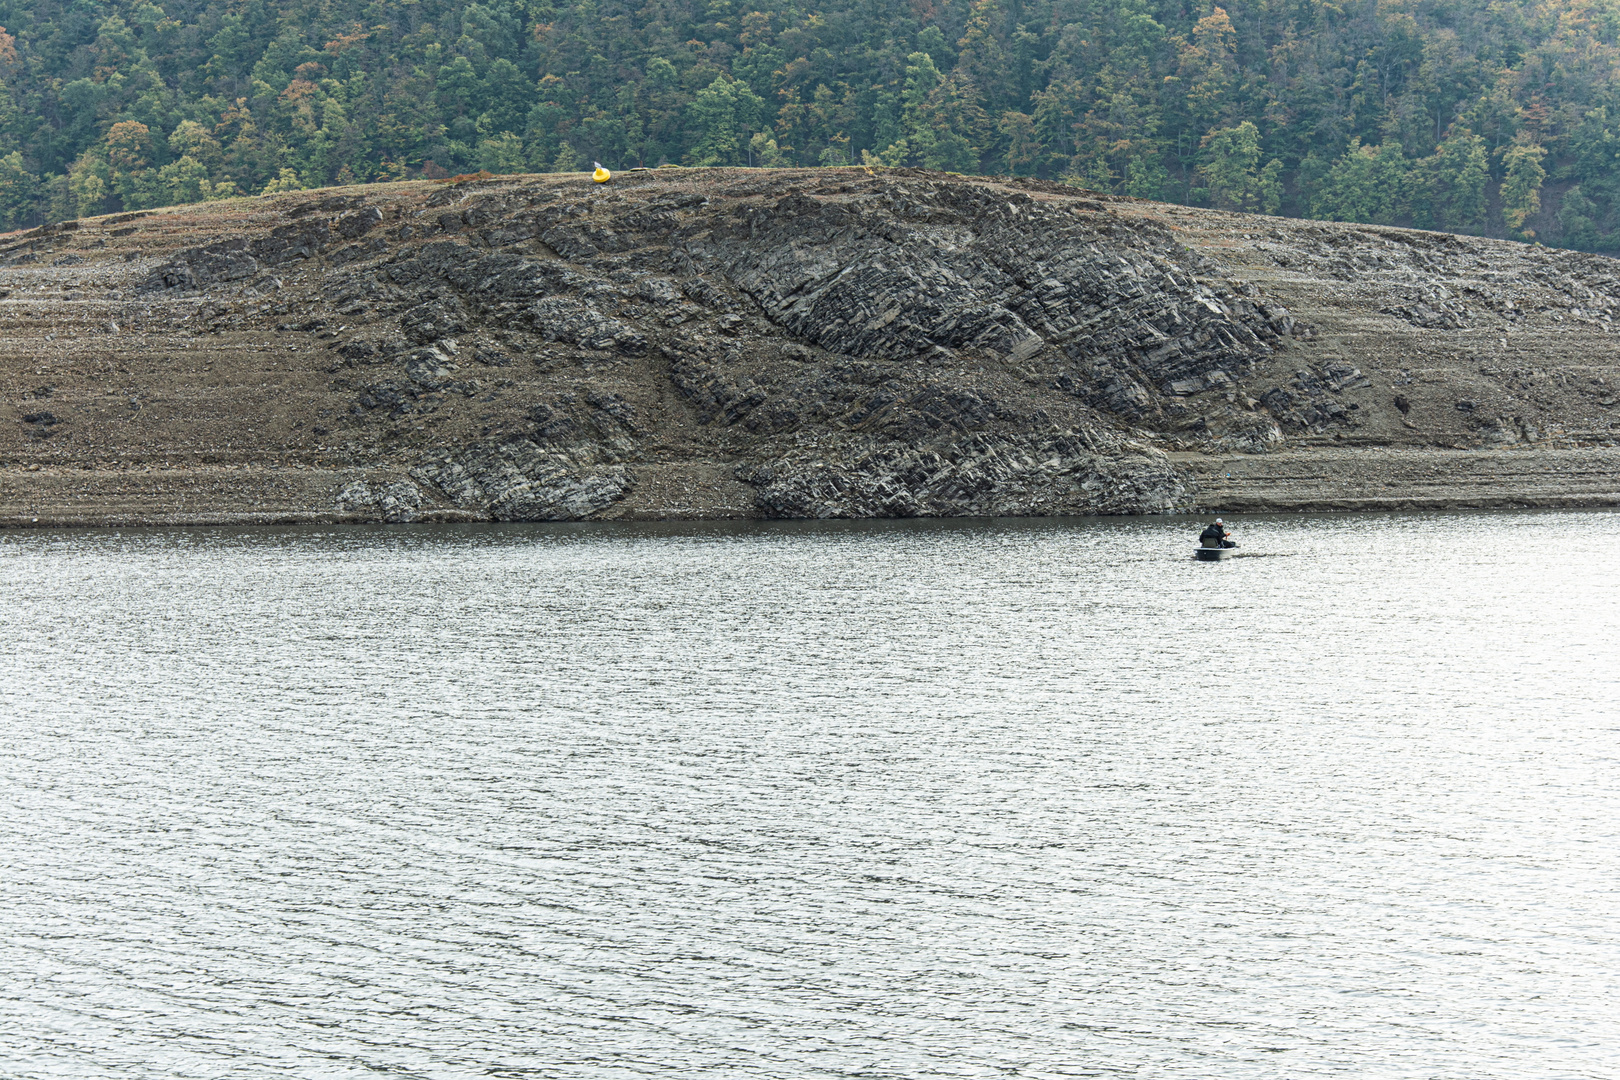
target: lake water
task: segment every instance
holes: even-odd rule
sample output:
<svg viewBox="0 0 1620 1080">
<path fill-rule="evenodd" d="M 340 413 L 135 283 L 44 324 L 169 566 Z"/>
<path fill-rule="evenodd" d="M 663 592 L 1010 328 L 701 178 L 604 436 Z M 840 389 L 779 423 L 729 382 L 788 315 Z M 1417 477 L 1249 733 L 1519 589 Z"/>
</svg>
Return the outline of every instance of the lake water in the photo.
<svg viewBox="0 0 1620 1080">
<path fill-rule="evenodd" d="M 0 794 L 0 1075 L 7 1077 L 739 1077 L 1606 1078 L 1620 1073 L 1620 513 L 1255 517 L 1236 524 L 1245 557 L 1210 565 L 1188 559 L 1197 525 L 1188 519 L 14 532 L 0 534 Z"/>
</svg>

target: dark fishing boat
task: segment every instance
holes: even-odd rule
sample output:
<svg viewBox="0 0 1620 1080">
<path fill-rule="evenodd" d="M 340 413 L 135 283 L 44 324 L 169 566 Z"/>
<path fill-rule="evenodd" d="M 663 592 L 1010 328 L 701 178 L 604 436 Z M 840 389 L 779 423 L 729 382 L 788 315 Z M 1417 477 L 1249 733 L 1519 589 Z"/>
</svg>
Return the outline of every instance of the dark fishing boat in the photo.
<svg viewBox="0 0 1620 1080">
<path fill-rule="evenodd" d="M 1218 561 L 1230 558 L 1235 552 L 1237 545 L 1232 544 L 1228 546 L 1200 546 L 1195 549 L 1195 558 L 1201 561 Z"/>
</svg>

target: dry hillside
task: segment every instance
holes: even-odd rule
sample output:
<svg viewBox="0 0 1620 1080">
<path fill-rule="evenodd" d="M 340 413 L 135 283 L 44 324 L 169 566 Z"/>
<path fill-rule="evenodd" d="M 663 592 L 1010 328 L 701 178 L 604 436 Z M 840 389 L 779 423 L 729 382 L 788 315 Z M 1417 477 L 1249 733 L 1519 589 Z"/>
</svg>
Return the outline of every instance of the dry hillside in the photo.
<svg viewBox="0 0 1620 1080">
<path fill-rule="evenodd" d="M 1244 216 L 1100 196 L 1056 185 L 915 172 L 826 169 L 632 171 L 601 187 L 580 176 L 507 177 L 454 184 L 412 183 L 305 192 L 73 222 L 0 238 L 0 524 L 1075 514 L 1260 509 L 1613 504 L 1620 500 L 1620 263 L 1605 258 L 1444 234 Z"/>
</svg>

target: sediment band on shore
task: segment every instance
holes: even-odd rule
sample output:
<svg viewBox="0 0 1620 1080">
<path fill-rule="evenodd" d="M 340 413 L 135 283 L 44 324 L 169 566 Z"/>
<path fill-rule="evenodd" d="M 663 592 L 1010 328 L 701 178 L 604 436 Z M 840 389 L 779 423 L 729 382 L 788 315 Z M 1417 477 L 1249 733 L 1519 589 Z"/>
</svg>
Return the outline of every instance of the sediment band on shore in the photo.
<svg viewBox="0 0 1620 1080">
<path fill-rule="evenodd" d="M 1620 263 L 1598 256 L 1407 230 L 1245 216 L 1109 197 L 1042 182 L 975 179 L 905 170 L 644 170 L 599 187 L 582 177 L 513 177 L 456 184 L 410 183 L 307 192 L 67 223 L 0 239 L 0 525 L 1102 514 L 1174 512 L 1619 504 Z"/>
</svg>

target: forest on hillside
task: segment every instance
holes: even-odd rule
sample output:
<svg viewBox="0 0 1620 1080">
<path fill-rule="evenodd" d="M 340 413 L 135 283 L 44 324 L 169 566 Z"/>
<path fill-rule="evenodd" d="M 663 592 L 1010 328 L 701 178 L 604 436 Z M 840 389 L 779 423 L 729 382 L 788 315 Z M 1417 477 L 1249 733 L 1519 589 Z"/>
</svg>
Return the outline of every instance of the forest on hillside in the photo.
<svg viewBox="0 0 1620 1080">
<path fill-rule="evenodd" d="M 1603 251 L 1620 248 L 1620 0 L 1263 0 L 1189 4 L 1168 0 L 559 0 L 0 0 L 0 227 L 303 187 L 485 171 L 500 173 L 662 165 L 913 165 L 959 172 L 1041 176 L 1112 192 L 1195 205 L 1450 230 Z"/>
</svg>

